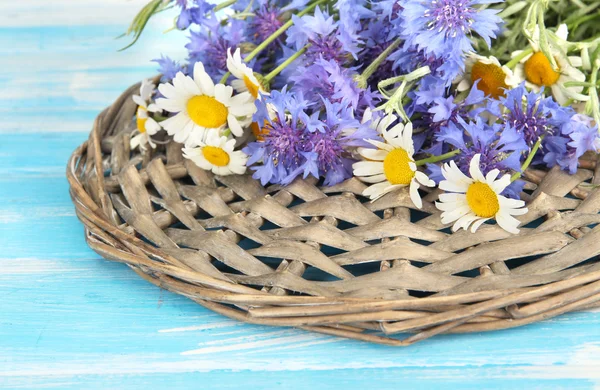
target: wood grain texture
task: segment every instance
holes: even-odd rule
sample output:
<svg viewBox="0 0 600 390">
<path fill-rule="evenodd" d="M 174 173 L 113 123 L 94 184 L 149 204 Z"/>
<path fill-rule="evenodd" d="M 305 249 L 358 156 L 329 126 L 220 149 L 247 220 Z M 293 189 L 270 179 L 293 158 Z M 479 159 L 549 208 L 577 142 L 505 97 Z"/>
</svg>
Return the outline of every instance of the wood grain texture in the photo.
<svg viewBox="0 0 600 390">
<path fill-rule="evenodd" d="M 98 11 L 97 1 L 45 1 L 0 2 L 0 70 L 0 111 L 3 115 L 0 131 L 0 388 L 196 388 L 201 383 L 207 388 L 281 388 L 364 389 L 376 383 L 378 388 L 592 388 L 600 385 L 600 312 L 577 313 L 522 328 L 483 334 L 443 336 L 400 350 L 298 331 L 241 324 L 211 312 L 182 297 L 167 293 L 145 282 L 125 266 L 104 261 L 85 245 L 82 228 L 74 215 L 63 170 L 70 152 L 86 138 L 96 114 L 131 84 L 154 73 L 154 66 L 147 62 L 160 51 L 173 51 L 177 35 L 147 34 L 132 51 L 121 54 L 115 52 L 121 43 L 113 39 L 142 1 L 105 2 L 111 11 Z M 42 3 L 52 4 L 54 14 L 32 11 Z M 96 15 L 93 24 L 84 27 L 90 13 Z"/>
</svg>

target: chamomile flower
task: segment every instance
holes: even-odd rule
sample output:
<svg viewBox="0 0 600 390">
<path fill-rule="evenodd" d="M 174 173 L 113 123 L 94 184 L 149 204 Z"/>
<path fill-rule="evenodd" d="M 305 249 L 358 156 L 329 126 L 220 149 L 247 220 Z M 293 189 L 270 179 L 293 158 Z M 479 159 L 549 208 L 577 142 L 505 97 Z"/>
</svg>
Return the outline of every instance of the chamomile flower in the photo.
<svg viewBox="0 0 600 390">
<path fill-rule="evenodd" d="M 266 92 L 254 74 L 252 69 L 245 64 L 242 60 L 240 52 L 238 48 L 232 56 L 231 52 L 231 48 L 229 48 L 227 54 L 227 67 L 230 73 L 238 79 L 231 82 L 231 84 L 238 93 L 247 92 L 255 99 L 259 98 L 261 94 L 265 94 Z"/>
<path fill-rule="evenodd" d="M 210 133 L 220 134 L 227 126 L 235 136 L 241 136 L 243 132 L 243 127 L 249 125 L 253 114 L 256 108 L 250 96 L 247 92 L 233 96 L 233 88 L 222 84 L 215 85 L 212 79 L 206 72 L 202 63 L 198 62 L 194 67 L 193 78 L 179 72 L 171 83 L 159 84 L 159 91 L 165 98 L 156 99 L 158 106 L 168 112 L 176 113 L 176 115 L 162 122 L 162 126 L 166 129 L 169 135 L 173 135 L 175 142 L 183 143 L 191 137 L 197 141 L 204 141 Z"/>
<path fill-rule="evenodd" d="M 560 45 L 561 40 L 566 41 L 568 34 L 567 26 L 563 24 L 559 26 L 555 34 L 558 39 L 551 42 L 555 47 L 551 47 L 551 52 L 557 64 L 556 70 L 540 48 L 540 32 L 537 26 L 532 36 L 531 45 L 533 49 L 533 53 L 524 57 L 520 62 L 515 69 L 515 76 L 520 80 L 526 80 L 526 86 L 536 92 L 540 92 L 541 88 L 550 88 L 553 96 L 559 104 L 564 105 L 568 100 L 572 98 L 576 100 L 585 100 L 588 98 L 580 93 L 584 90 L 582 86 L 574 86 L 568 87 L 564 84 L 571 81 L 585 82 L 586 76 L 576 67 L 581 67 L 583 63 L 581 57 L 564 55 L 565 48 L 556 47 Z M 512 54 L 513 57 L 521 55 L 523 51 L 517 51 Z"/>
<path fill-rule="evenodd" d="M 234 150 L 236 139 L 229 139 L 224 136 L 220 136 L 215 132 L 209 133 L 205 142 L 200 142 L 198 146 L 192 147 L 186 146 L 183 150 L 184 157 L 190 159 L 198 166 L 203 169 L 212 171 L 214 174 L 223 176 L 234 174 L 244 174 L 246 170 L 246 163 L 249 157 L 243 152 Z"/>
<path fill-rule="evenodd" d="M 130 144 L 131 149 L 135 149 L 139 146 L 143 149 L 147 143 L 153 148 L 157 147 L 152 141 L 151 136 L 156 134 L 162 128 L 153 118 L 149 116 L 148 112 L 159 112 L 162 110 L 155 104 L 150 102 L 156 87 L 150 80 L 143 80 L 140 89 L 140 95 L 133 95 L 132 99 L 138 106 L 136 113 L 136 124 L 138 134 L 132 137 Z"/>
<path fill-rule="evenodd" d="M 495 168 L 484 177 L 480 168 L 480 154 L 476 154 L 471 160 L 469 171 L 471 178 L 462 173 L 453 160 L 442 167 L 442 174 L 444 178 L 439 184 L 439 188 L 450 193 L 440 194 L 436 207 L 443 212 L 441 216 L 442 223 L 450 223 L 456 221 L 451 230 L 456 231 L 462 228 L 466 230 L 471 226 L 471 232 L 475 232 L 485 221 L 495 218 L 499 226 L 509 232 L 515 234 L 519 233 L 518 226 L 520 222 L 512 216 L 526 214 L 528 210 L 524 207 L 525 203 L 521 200 L 511 199 L 500 195 L 511 182 L 510 175 L 506 174 L 496 181 L 500 172 Z"/>
<path fill-rule="evenodd" d="M 353 164 L 354 175 L 364 182 L 373 184 L 363 191 L 363 195 L 374 200 L 397 188 L 409 186 L 410 198 L 417 208 L 422 208 L 422 201 L 418 192 L 420 185 L 432 187 L 436 184 L 424 174 L 418 170 L 413 158 L 414 148 L 412 137 L 412 123 L 402 124 L 397 124 L 388 131 L 387 127 L 397 118 L 391 115 L 380 120 L 377 127 L 386 142 L 370 140 L 365 140 L 377 148 L 375 149 L 359 148 L 358 152 L 365 160 Z"/>
<path fill-rule="evenodd" d="M 487 96 L 497 99 L 505 94 L 505 90 L 516 87 L 519 83 L 519 79 L 515 77 L 512 71 L 506 66 L 501 65 L 497 58 L 493 56 L 486 57 L 471 53 L 465 61 L 466 72 L 454 81 L 457 85 L 457 90 L 460 92 L 470 90 L 476 80 L 480 80 L 476 87 Z"/>
</svg>

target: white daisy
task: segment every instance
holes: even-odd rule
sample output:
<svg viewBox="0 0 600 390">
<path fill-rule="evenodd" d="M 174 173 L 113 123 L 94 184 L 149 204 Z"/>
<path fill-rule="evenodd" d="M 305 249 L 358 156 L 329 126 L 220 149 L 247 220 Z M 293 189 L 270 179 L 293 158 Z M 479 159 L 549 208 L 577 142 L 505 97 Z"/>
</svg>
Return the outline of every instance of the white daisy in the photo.
<svg viewBox="0 0 600 390">
<path fill-rule="evenodd" d="M 242 60 L 239 47 L 232 56 L 231 52 L 231 48 L 229 48 L 227 54 L 227 67 L 230 73 L 238 79 L 231 82 L 231 84 L 238 93 L 247 92 L 255 99 L 259 98 L 259 92 L 263 95 L 267 93 L 259 82 L 252 69 L 245 64 Z"/>
<path fill-rule="evenodd" d="M 412 137 L 412 123 L 403 124 L 399 123 L 388 131 L 387 127 L 397 119 L 394 115 L 388 115 L 380 120 L 375 124 L 386 142 L 366 140 L 378 149 L 359 148 L 358 153 L 366 160 L 357 162 L 353 166 L 355 176 L 367 183 L 375 183 L 367 188 L 362 194 L 374 200 L 397 188 L 410 186 L 409 191 L 412 202 L 418 208 L 422 208 L 422 201 L 418 192 L 420 185 L 432 187 L 436 184 L 423 173 L 418 170 L 413 158 L 414 148 Z"/>
<path fill-rule="evenodd" d="M 136 113 L 137 134 L 131 138 L 130 145 L 131 149 L 136 149 L 139 145 L 143 150 L 148 143 L 153 148 L 157 147 L 152 141 L 151 136 L 156 134 L 161 128 L 160 124 L 150 117 L 148 113 L 151 112 L 158 112 L 162 111 L 156 104 L 150 103 L 156 87 L 150 80 L 143 80 L 140 89 L 140 95 L 133 95 L 132 99 L 138 106 Z"/>
<path fill-rule="evenodd" d="M 249 125 L 256 108 L 252 100 L 247 92 L 233 96 L 233 88 L 222 84 L 215 85 L 212 79 L 205 71 L 202 62 L 197 62 L 194 67 L 194 77 L 185 76 L 182 72 L 178 72 L 172 83 L 159 84 L 159 91 L 165 98 L 157 99 L 157 104 L 166 111 L 178 114 L 160 123 L 170 135 L 174 135 L 175 142 L 184 143 L 192 136 L 197 142 L 204 141 L 209 133 L 219 133 L 228 126 L 234 135 L 239 136 L 243 135 L 243 127 Z"/>
<path fill-rule="evenodd" d="M 561 40 L 566 41 L 568 34 L 568 30 L 565 24 L 560 25 L 555 34 L 558 40 L 554 39 L 551 43 L 555 46 L 550 49 L 559 69 L 554 69 L 551 63 L 540 48 L 540 32 L 537 25 L 532 36 L 531 45 L 533 49 L 533 53 L 525 56 L 515 68 L 515 76 L 521 80 L 525 80 L 527 86 L 538 93 L 543 87 L 550 88 L 553 96 L 559 104 L 564 105 L 569 99 L 582 100 L 588 100 L 587 96 L 581 94 L 583 87 L 581 86 L 565 87 L 565 83 L 572 81 L 585 82 L 586 76 L 576 67 L 581 67 L 583 63 L 581 57 L 564 55 L 565 49 L 560 47 Z M 511 54 L 514 57 L 521 55 L 524 51 L 517 51 Z"/>
<path fill-rule="evenodd" d="M 228 138 L 224 136 L 220 136 L 215 132 L 210 132 L 205 142 L 201 142 L 198 147 L 183 147 L 183 156 L 191 160 L 202 169 L 209 170 L 218 175 L 244 174 L 246 170 L 247 155 L 241 151 L 234 151 L 236 140 Z"/>
<path fill-rule="evenodd" d="M 470 178 L 461 172 L 453 160 L 442 167 L 442 173 L 445 179 L 439 183 L 439 188 L 450 193 L 440 194 L 439 198 L 440 202 L 436 202 L 436 207 L 442 211 L 441 220 L 444 224 L 456 221 L 451 230 L 456 231 L 462 228 L 466 230 L 471 226 L 471 231 L 475 232 L 485 221 L 495 218 L 499 226 L 510 233 L 519 234 L 518 226 L 520 222 L 512 216 L 526 214 L 528 210 L 524 207 L 525 203 L 521 200 L 510 199 L 500 195 L 511 182 L 510 175 L 506 174 L 496 181 L 500 171 L 496 169 L 491 171 L 484 177 L 480 169 L 480 154 L 475 154 L 470 163 Z"/>
<path fill-rule="evenodd" d="M 458 84 L 456 89 L 460 92 L 470 90 L 475 81 L 479 80 L 477 87 L 480 90 L 487 96 L 497 99 L 505 94 L 505 89 L 515 88 L 519 83 L 519 80 L 507 66 L 502 66 L 495 56 L 486 57 L 471 53 L 465 61 L 465 71 L 463 75 L 457 78 L 454 82 Z"/>
</svg>

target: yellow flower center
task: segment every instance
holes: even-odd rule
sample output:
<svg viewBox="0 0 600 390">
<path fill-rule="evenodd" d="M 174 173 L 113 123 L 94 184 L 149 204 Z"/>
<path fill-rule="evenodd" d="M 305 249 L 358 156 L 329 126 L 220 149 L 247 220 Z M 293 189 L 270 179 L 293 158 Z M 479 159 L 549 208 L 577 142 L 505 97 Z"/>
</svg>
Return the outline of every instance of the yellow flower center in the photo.
<svg viewBox="0 0 600 390">
<path fill-rule="evenodd" d="M 528 81 L 539 86 L 544 86 L 548 87 L 554 85 L 558 80 L 560 76 L 560 73 L 554 70 L 548 58 L 541 52 L 536 52 L 525 62 L 524 67 L 525 74 Z"/>
<path fill-rule="evenodd" d="M 227 107 L 213 97 L 202 95 L 198 95 L 191 98 L 187 103 L 187 112 L 191 119 L 198 125 L 207 128 L 219 128 L 227 123 L 228 111 Z"/>
<path fill-rule="evenodd" d="M 494 191 L 488 184 L 481 182 L 475 182 L 470 185 L 466 193 L 467 202 L 471 210 L 479 217 L 486 218 L 490 218 L 496 215 L 500 208 L 497 194 Z"/>
<path fill-rule="evenodd" d="M 490 96 L 495 99 L 499 98 L 500 96 L 504 96 L 505 92 L 504 90 L 509 86 L 505 83 L 506 75 L 500 66 L 493 64 L 488 64 L 478 61 L 472 66 L 471 77 L 472 82 L 480 80 L 477 86 L 477 88 L 483 92 L 486 96 Z"/>
<path fill-rule="evenodd" d="M 229 154 L 221 148 L 212 146 L 205 146 L 202 150 L 203 155 L 205 159 L 213 165 L 221 167 L 229 165 L 230 159 Z"/>
<path fill-rule="evenodd" d="M 262 128 L 259 126 L 257 122 L 252 122 L 250 126 L 251 130 L 259 142 L 264 140 L 264 136 L 268 135 L 270 131 L 269 127 L 267 126 L 269 122 L 266 119 Z"/>
<path fill-rule="evenodd" d="M 400 147 L 389 152 L 383 162 L 384 174 L 389 182 L 394 185 L 409 185 L 416 173 L 410 168 L 409 163 L 413 161 L 405 150 Z"/>
<path fill-rule="evenodd" d="M 146 132 L 145 125 L 148 119 L 145 108 L 139 107 L 138 106 L 136 122 L 137 128 L 140 133 L 144 133 Z"/>
<path fill-rule="evenodd" d="M 244 83 L 247 88 L 249 92 L 255 99 L 258 98 L 258 95 L 260 87 L 252 82 L 248 76 L 244 75 L 243 79 Z"/>
</svg>

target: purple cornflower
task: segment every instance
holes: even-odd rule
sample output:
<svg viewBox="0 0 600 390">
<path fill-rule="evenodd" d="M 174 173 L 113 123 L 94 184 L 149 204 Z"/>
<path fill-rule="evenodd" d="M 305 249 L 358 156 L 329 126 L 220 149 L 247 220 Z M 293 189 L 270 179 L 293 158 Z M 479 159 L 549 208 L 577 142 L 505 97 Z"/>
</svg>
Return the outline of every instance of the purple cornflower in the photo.
<svg viewBox="0 0 600 390">
<path fill-rule="evenodd" d="M 249 20 L 248 27 L 249 35 L 253 40 L 253 42 L 259 44 L 268 38 L 283 25 L 281 18 L 281 11 L 276 7 L 269 5 L 265 5 L 254 12 L 255 16 Z"/>
<path fill-rule="evenodd" d="M 564 107 L 560 105 L 550 97 L 544 97 L 542 92 L 527 92 L 523 84 L 509 91 L 498 101 L 488 101 L 487 110 L 496 115 L 502 117 L 507 124 L 515 128 L 523 137 L 530 149 L 541 137 L 545 137 L 539 152 L 542 157 L 535 158 L 534 162 L 539 163 L 544 162 L 549 168 L 558 165 L 574 174 L 577 170 L 579 158 L 587 151 L 597 151 L 600 146 L 600 141 L 598 137 L 597 126 L 593 126 L 591 117 L 575 113 L 571 107 Z"/>
<path fill-rule="evenodd" d="M 324 176 L 324 185 L 329 186 L 337 184 L 352 177 L 352 165 L 355 161 L 352 157 L 349 148 L 359 146 L 370 146 L 364 139 L 377 139 L 377 133 L 367 124 L 362 124 L 354 118 L 352 111 L 345 103 L 334 103 L 324 100 L 325 114 L 321 116 L 319 125 L 313 122 L 313 126 L 307 126 L 308 133 L 305 138 L 303 147 L 305 160 L 297 170 L 291 173 L 284 183 L 289 183 L 302 172 L 305 178 L 310 174 L 316 177 Z M 317 117 L 320 113 L 316 112 L 313 116 Z"/>
<path fill-rule="evenodd" d="M 559 106 L 551 97 L 544 98 L 542 93 L 527 92 L 523 84 L 515 88 L 507 91 L 505 96 L 500 98 L 500 104 L 507 108 L 508 112 L 503 117 L 506 123 L 512 126 L 520 133 L 522 133 L 525 140 L 531 148 L 541 136 L 555 134 L 575 113 L 572 108 Z M 497 104 L 491 101 L 488 106 L 492 112 L 496 111 L 495 114 L 500 116 L 500 112 L 491 107 Z"/>
<path fill-rule="evenodd" d="M 251 167 L 254 172 L 253 177 L 261 181 L 263 185 L 270 183 L 281 183 L 294 171 L 298 169 L 303 161 L 304 142 L 307 135 L 306 126 L 300 119 L 308 105 L 301 94 L 297 95 L 290 92 L 285 88 L 281 91 L 272 91 L 271 95 L 255 102 L 258 108 L 254 120 L 261 124 L 267 120 L 262 141 L 249 143 L 244 149 L 245 153 L 249 155 L 248 166 L 261 162 L 263 164 Z M 273 120 L 267 113 L 267 105 L 272 105 L 277 115 Z"/>
<path fill-rule="evenodd" d="M 368 90 L 361 90 L 353 78 L 354 74 L 351 69 L 341 67 L 333 60 L 328 61 L 322 58 L 315 61 L 312 65 L 298 67 L 294 73 L 289 79 L 295 83 L 293 89 L 302 92 L 305 97 L 309 100 L 319 104 L 323 101 L 322 98 L 335 102 L 339 102 L 344 101 L 355 109 L 362 105 L 372 105 L 373 101 L 376 97 Z M 367 107 L 362 107 L 363 110 Z"/>
<path fill-rule="evenodd" d="M 240 43 L 245 41 L 244 30 L 245 23 L 238 20 L 233 20 L 227 26 L 223 26 L 218 23 L 207 27 L 205 26 L 198 31 L 190 31 L 190 42 L 185 46 L 189 54 L 189 66 L 191 70 L 196 62 L 203 62 L 205 69 L 212 77 L 221 77 L 227 70 L 227 52 L 230 47 L 233 53 Z"/>
<path fill-rule="evenodd" d="M 363 139 L 378 137 L 368 123 L 362 124 L 354 117 L 353 110 L 346 103 L 333 103 L 323 98 L 323 109 L 309 110 L 309 104 L 300 93 L 288 92 L 285 87 L 281 92 L 274 91 L 262 101 L 256 101 L 260 106 L 253 120 L 260 122 L 267 117 L 267 104 L 275 109 L 277 117 L 267 119 L 267 124 L 261 141 L 250 143 L 244 150 L 250 157 L 247 165 L 259 164 L 250 168 L 255 171 L 253 177 L 260 180 L 263 185 L 269 182 L 274 183 L 289 184 L 299 176 L 307 177 L 311 175 L 318 178 L 324 177 L 324 185 L 333 185 L 351 177 L 353 160 L 349 148 L 368 145 Z"/>
</svg>

